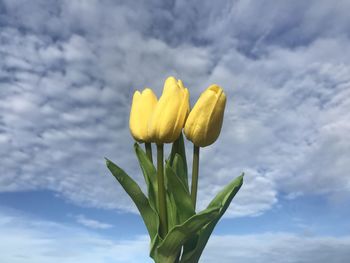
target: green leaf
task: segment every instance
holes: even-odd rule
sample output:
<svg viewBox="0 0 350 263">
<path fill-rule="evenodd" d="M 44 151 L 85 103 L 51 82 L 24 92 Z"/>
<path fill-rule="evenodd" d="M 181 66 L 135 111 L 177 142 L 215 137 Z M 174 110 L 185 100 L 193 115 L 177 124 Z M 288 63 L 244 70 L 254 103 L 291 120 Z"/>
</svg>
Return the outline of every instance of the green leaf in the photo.
<svg viewBox="0 0 350 263">
<path fill-rule="evenodd" d="M 158 204 L 157 199 L 158 193 L 157 178 L 156 169 L 145 153 L 141 148 L 138 143 L 135 143 L 134 146 L 135 152 L 137 156 L 145 181 L 147 185 L 148 191 L 148 196 L 150 204 L 154 210 L 158 211 Z"/>
<path fill-rule="evenodd" d="M 216 225 L 229 206 L 233 198 L 239 190 L 243 183 L 243 178 L 244 174 L 243 174 L 235 179 L 229 184 L 220 192 L 216 196 L 209 205 L 207 209 L 214 209 L 220 207 L 219 213 L 214 220 L 207 225 L 200 231 L 195 249 L 191 250 L 185 249 L 182 257 L 180 263 L 193 263 L 198 262 L 201 255 Z M 194 246 L 193 243 L 188 246 Z"/>
<path fill-rule="evenodd" d="M 124 189 L 131 198 L 135 204 L 139 211 L 141 215 L 151 238 L 152 239 L 157 235 L 159 224 L 158 214 L 150 207 L 149 201 L 140 188 L 136 182 L 129 176 L 119 167 L 110 160 L 106 159 L 106 164 L 108 168 Z"/>
<path fill-rule="evenodd" d="M 171 167 L 173 164 L 176 153 L 180 155 L 182 159 L 183 163 L 184 172 L 186 173 L 184 175 L 187 179 L 188 175 L 187 164 L 186 158 L 186 154 L 183 136 L 182 132 L 181 131 L 179 138 L 173 143 L 172 147 L 171 152 L 168 158 Z"/>
<path fill-rule="evenodd" d="M 161 262 L 158 259 L 157 249 L 158 245 L 164 240 L 157 234 L 156 235 L 151 241 L 150 252 L 150 257 L 154 259 L 155 262 Z"/>
<path fill-rule="evenodd" d="M 188 240 L 197 232 L 206 225 L 218 216 L 219 212 L 219 208 L 209 208 L 195 215 L 194 215 L 182 224 L 176 226 L 171 230 L 160 244 L 157 249 L 157 258 L 163 263 L 173 263 L 177 257 L 180 250 L 183 245 Z"/>
<path fill-rule="evenodd" d="M 211 207 L 216 207 L 220 205 L 223 206 L 222 211 L 222 215 L 227 209 L 230 204 L 231 201 L 236 194 L 239 190 L 243 183 L 244 172 L 243 174 L 236 178 L 232 181 L 220 192 L 215 197 L 208 206 L 208 208 Z"/>
<path fill-rule="evenodd" d="M 190 194 L 189 188 L 187 172 L 187 167 L 185 166 L 186 164 L 183 160 L 180 154 L 176 153 L 173 162 L 172 167 L 184 186 L 188 194 L 189 192 Z"/>
<path fill-rule="evenodd" d="M 170 229 L 174 227 L 177 223 L 177 209 L 175 201 L 173 195 L 169 192 L 171 191 L 166 190 L 166 201 L 167 215 L 168 229 Z"/>
<path fill-rule="evenodd" d="M 191 197 L 188 191 L 180 179 L 175 173 L 168 163 L 165 168 L 165 175 L 167 178 L 167 189 L 171 197 L 170 201 L 174 200 L 173 201 L 175 205 L 176 219 L 176 224 L 181 224 L 196 213 L 195 212 L 192 202 Z M 180 156 L 177 153 L 176 156 Z"/>
</svg>

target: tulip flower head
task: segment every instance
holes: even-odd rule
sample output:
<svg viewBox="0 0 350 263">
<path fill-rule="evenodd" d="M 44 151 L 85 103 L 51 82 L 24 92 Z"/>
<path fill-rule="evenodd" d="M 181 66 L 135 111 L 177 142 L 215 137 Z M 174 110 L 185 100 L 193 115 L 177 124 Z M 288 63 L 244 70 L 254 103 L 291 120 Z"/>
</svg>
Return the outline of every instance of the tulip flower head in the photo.
<svg viewBox="0 0 350 263">
<path fill-rule="evenodd" d="M 223 121 L 224 112 L 226 101 L 226 96 L 222 88 L 215 84 L 209 87 L 203 92 L 191 111 L 188 117 L 185 125 L 184 132 L 187 138 L 188 139 L 193 142 L 196 146 L 203 147 L 207 146 L 215 142 L 218 137 L 220 133 Z"/>
<path fill-rule="evenodd" d="M 150 137 L 148 131 L 148 124 L 154 111 L 155 107 L 157 103 L 157 97 L 151 89 L 147 88 L 142 91 L 142 93 L 136 91 L 133 96 L 133 98 L 130 115 L 129 125 L 131 133 L 134 139 L 139 142 L 150 142 Z"/>
<path fill-rule="evenodd" d="M 157 104 L 150 122 L 149 125 L 149 132 L 152 141 L 158 144 L 174 142 L 180 135 L 182 129 L 186 120 L 187 116 L 189 112 L 189 93 L 187 88 L 185 88 L 181 80 L 177 80 L 173 77 L 168 77 L 165 82 L 163 92 Z"/>
</svg>

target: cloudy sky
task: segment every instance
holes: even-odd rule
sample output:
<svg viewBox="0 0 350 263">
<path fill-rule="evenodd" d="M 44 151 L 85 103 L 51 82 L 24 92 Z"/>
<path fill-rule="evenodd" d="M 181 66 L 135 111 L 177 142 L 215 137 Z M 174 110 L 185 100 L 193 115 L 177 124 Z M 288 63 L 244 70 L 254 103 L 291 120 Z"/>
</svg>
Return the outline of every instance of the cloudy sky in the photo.
<svg viewBox="0 0 350 263">
<path fill-rule="evenodd" d="M 0 261 L 6 263 L 103 262 L 149 262 L 146 230 L 131 201 L 107 170 L 104 163 L 105 156 L 116 162 L 142 185 L 142 176 L 133 152 L 133 140 L 129 133 L 128 122 L 131 101 L 134 90 L 152 87 L 159 97 L 166 76 L 172 75 L 183 80 L 190 91 L 192 106 L 201 92 L 212 83 L 222 85 L 228 97 L 222 133 L 216 143 L 202 150 L 199 189 L 199 209 L 204 208 L 215 194 L 227 183 L 244 171 L 246 175 L 244 185 L 215 231 L 200 262 L 240 262 L 244 263 L 277 262 L 295 263 L 318 262 L 345 263 L 350 255 L 350 95 L 350 2 L 345 0 L 275 1 L 190 1 L 34 0 L 0 0 Z M 188 142 L 188 156 L 191 157 L 191 148 Z"/>
</svg>

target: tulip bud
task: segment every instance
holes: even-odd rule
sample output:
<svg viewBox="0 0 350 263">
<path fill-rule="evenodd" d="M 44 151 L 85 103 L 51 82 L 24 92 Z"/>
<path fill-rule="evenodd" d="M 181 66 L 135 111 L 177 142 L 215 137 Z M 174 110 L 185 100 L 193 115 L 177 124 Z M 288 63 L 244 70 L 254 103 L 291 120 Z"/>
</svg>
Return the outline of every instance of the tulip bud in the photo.
<svg viewBox="0 0 350 263">
<path fill-rule="evenodd" d="M 193 142 L 195 146 L 203 147 L 207 146 L 215 142 L 219 135 L 221 130 L 223 120 L 224 112 L 226 101 L 226 96 L 222 88 L 214 84 L 209 87 L 208 89 L 203 92 L 191 111 L 188 117 L 185 125 L 184 132 L 187 138 L 188 139 Z"/>
<path fill-rule="evenodd" d="M 149 124 L 149 133 L 152 139 L 150 139 L 158 144 L 165 143 L 169 143 L 173 142 L 179 137 L 189 112 L 189 94 L 188 89 L 184 87 L 181 80 L 177 80 L 173 77 L 168 77 L 165 82 L 163 92 L 155 108 L 154 113 Z"/>
<path fill-rule="evenodd" d="M 157 97 L 151 89 L 147 88 L 142 91 L 142 93 L 136 91 L 133 96 L 133 98 L 130 115 L 129 125 L 131 133 L 135 140 L 139 142 L 150 142 L 150 137 L 148 131 L 148 124 L 157 103 Z"/>
</svg>

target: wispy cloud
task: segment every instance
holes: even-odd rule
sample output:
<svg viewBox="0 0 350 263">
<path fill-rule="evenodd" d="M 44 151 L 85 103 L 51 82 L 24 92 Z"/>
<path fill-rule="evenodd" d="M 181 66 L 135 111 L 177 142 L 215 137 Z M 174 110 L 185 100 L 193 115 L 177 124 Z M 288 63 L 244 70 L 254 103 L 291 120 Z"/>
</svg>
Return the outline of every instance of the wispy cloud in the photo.
<svg viewBox="0 0 350 263">
<path fill-rule="evenodd" d="M 148 240 L 144 235 L 130 240 L 109 239 L 85 228 L 80 228 L 53 222 L 27 217 L 25 215 L 5 214 L 1 212 L 0 229 L 2 234 L 0 240 L 2 245 L 0 249 L 2 261 L 18 263 L 25 262 L 42 263 L 65 262 L 78 262 L 82 261 L 87 262 L 129 262 L 133 263 L 140 262 L 148 262 L 147 259 Z"/>
<path fill-rule="evenodd" d="M 28 217 L 22 214 L 5 213 L 0 211 L 0 229 L 1 233 L 0 240 L 1 261 L 18 263 L 27 262 L 39 263 L 70 262 L 138 262 L 152 262 L 148 257 L 148 237 L 140 236 L 127 240 L 113 239 L 102 236 L 89 229 L 75 227 L 68 225 Z M 215 235 L 211 238 L 200 262 L 213 262 L 219 260 L 224 263 L 236 261 L 245 263 L 272 262 L 305 263 L 312 262 L 326 263 L 327 262 L 342 263 L 346 262 L 350 255 L 350 236 L 339 237 L 323 236 L 306 236 L 289 233 L 267 233 L 255 235 L 233 235 L 219 236 Z"/>
<path fill-rule="evenodd" d="M 113 227 L 113 225 L 99 221 L 94 219 L 88 218 L 86 216 L 82 215 L 77 215 L 76 218 L 77 223 L 78 223 L 87 227 L 97 229 L 108 229 Z"/>
<path fill-rule="evenodd" d="M 350 116 L 350 55 L 348 2 L 310 1 L 249 3 L 238 1 L 201 2 L 201 11 L 197 10 L 198 3 L 179 1 L 173 4 L 154 1 L 149 5 L 136 8 L 130 3 L 123 5 L 110 1 L 12 1 L 3 1 L 3 13 L 0 18 L 0 51 L 1 55 L 0 70 L 0 148 L 1 166 L 0 191 L 12 191 L 49 189 L 78 204 L 131 211 L 135 211 L 130 200 L 104 168 L 103 157 L 107 156 L 114 160 L 139 182 L 143 180 L 131 150 L 133 142 L 128 131 L 128 113 L 133 90 L 151 86 L 159 95 L 165 76 L 173 74 L 184 80 L 191 92 L 192 104 L 201 91 L 214 81 L 224 87 L 229 99 L 221 136 L 216 144 L 202 150 L 199 206 L 203 208 L 221 187 L 243 171 L 247 172 L 245 184 L 228 212 L 228 216 L 259 215 L 278 203 L 278 194 L 282 193 L 289 197 L 306 194 L 321 194 L 333 197 L 350 195 L 350 178 L 345 176 L 350 169 L 350 127 L 348 123 Z"/>
<path fill-rule="evenodd" d="M 234 236 L 236 235 L 220 236 L 214 236 L 209 242 L 208 249 L 203 256 L 203 262 L 213 262 L 219 259 L 222 263 L 237 262 L 247 262 L 251 263 L 266 262 L 276 262 L 301 263 L 318 262 L 322 263 L 330 262 L 341 263 L 346 262 L 350 255 L 349 249 L 350 243 L 350 236 L 334 238 L 336 237 L 311 237 L 303 236 L 287 233 L 268 233 L 266 234 Z"/>
</svg>

